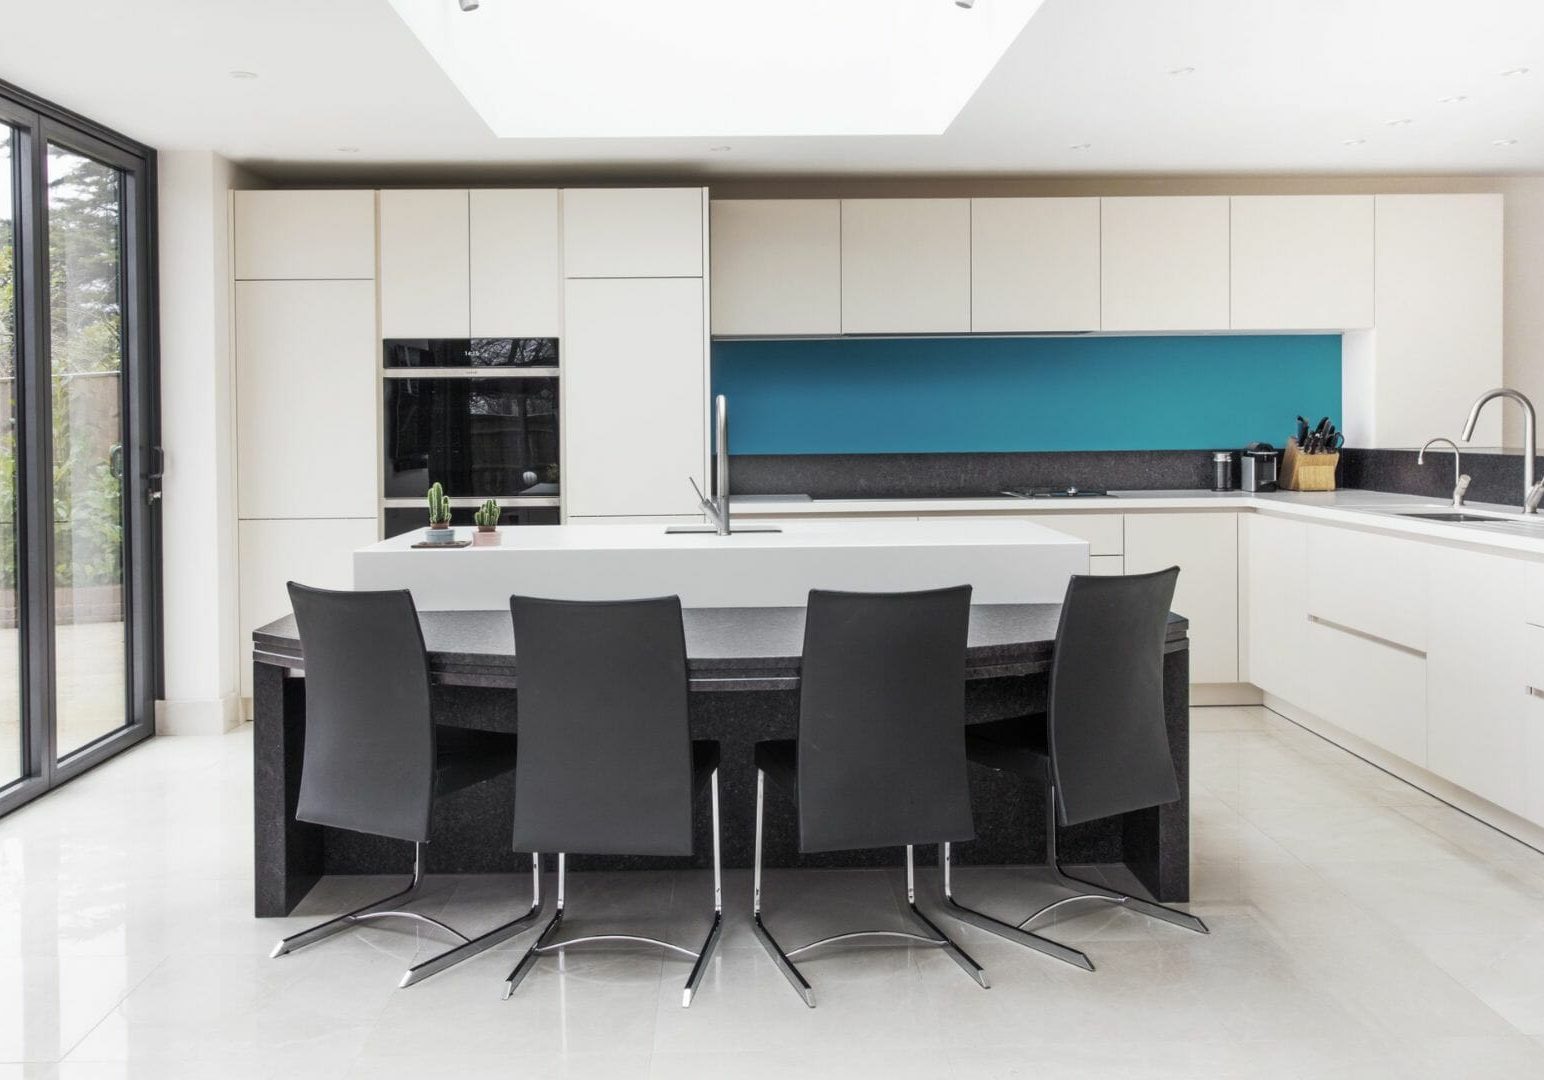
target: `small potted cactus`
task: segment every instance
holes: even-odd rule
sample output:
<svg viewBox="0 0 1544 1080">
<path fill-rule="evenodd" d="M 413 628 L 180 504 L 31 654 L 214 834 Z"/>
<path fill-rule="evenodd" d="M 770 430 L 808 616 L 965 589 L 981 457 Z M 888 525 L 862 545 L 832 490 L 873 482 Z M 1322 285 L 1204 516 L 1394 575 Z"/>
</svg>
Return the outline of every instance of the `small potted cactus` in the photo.
<svg viewBox="0 0 1544 1080">
<path fill-rule="evenodd" d="M 473 546 L 487 546 L 499 544 L 499 537 L 497 527 L 501 514 L 500 507 L 495 499 L 487 499 L 477 510 L 473 516 L 478 530 L 473 536 Z"/>
<path fill-rule="evenodd" d="M 429 526 L 425 535 L 425 542 L 432 544 L 451 544 L 455 542 L 455 533 L 451 525 L 451 510 L 450 501 L 439 482 L 435 482 L 428 490 L 427 495 L 429 514 Z"/>
</svg>

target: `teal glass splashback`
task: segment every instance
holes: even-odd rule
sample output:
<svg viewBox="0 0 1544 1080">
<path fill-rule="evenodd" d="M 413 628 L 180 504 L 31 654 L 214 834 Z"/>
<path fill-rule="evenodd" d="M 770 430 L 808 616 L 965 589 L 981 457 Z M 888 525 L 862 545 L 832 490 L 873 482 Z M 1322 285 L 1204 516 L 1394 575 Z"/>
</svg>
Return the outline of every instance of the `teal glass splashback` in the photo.
<svg viewBox="0 0 1544 1080">
<path fill-rule="evenodd" d="M 712 347 L 713 389 L 729 396 L 731 452 L 739 454 L 1177 450 L 1239 447 L 1258 439 L 1282 446 L 1297 415 L 1341 417 L 1341 338 L 1337 335 L 1247 336 L 875 339 L 716 341 Z"/>
</svg>

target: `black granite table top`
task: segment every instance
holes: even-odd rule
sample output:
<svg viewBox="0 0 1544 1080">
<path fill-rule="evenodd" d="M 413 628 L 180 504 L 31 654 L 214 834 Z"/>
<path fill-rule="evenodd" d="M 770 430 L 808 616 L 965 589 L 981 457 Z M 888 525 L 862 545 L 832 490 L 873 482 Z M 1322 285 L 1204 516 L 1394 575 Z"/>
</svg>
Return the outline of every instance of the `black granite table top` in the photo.
<svg viewBox="0 0 1544 1080">
<path fill-rule="evenodd" d="M 694 690 L 766 690 L 798 686 L 804 627 L 804 607 L 684 609 L 683 616 L 690 682 Z M 516 661 L 512 624 L 507 610 L 419 613 L 432 675 L 437 682 L 450 685 L 515 686 Z M 1060 611 L 1058 603 L 972 606 L 967 649 L 967 678 L 978 679 L 1042 672 L 1049 667 Z M 253 662 L 302 669 L 303 658 L 292 614 L 255 630 Z M 1181 615 L 1169 615 L 1168 651 L 1188 647 L 1188 623 Z"/>
</svg>

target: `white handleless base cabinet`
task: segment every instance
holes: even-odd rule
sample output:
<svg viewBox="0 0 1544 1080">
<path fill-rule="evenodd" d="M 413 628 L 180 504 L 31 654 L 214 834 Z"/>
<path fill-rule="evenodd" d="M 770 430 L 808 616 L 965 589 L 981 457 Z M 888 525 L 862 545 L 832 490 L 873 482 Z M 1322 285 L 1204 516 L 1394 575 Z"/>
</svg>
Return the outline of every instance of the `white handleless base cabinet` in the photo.
<svg viewBox="0 0 1544 1080">
<path fill-rule="evenodd" d="M 1129 513 L 1124 516 L 1124 569 L 1127 574 L 1147 573 L 1177 565 L 1181 568 L 1172 608 L 1190 621 L 1190 682 L 1232 684 L 1238 681 L 1238 629 L 1237 526 L 1235 513 Z"/>
<path fill-rule="evenodd" d="M 242 651 L 241 675 L 242 695 L 249 698 L 252 692 L 250 650 L 253 629 L 291 613 L 286 585 L 290 581 L 323 588 L 348 589 L 353 587 L 353 552 L 376 541 L 379 532 L 375 516 L 360 519 L 248 520 L 238 522 L 240 638 Z"/>
<path fill-rule="evenodd" d="M 1304 522 L 1251 513 L 1240 518 L 1240 679 L 1291 702 L 1306 703 L 1312 674 L 1308 652 L 1307 526 Z"/>
<path fill-rule="evenodd" d="M 1508 810 L 1526 814 L 1525 722 L 1529 683 L 1524 661 L 1525 634 L 1522 562 L 1508 557 L 1433 545 L 1428 553 L 1430 609 L 1427 635 L 1428 769 Z"/>
<path fill-rule="evenodd" d="M 1313 621 L 1308 626 L 1308 657 L 1311 670 L 1308 707 L 1313 714 L 1417 766 L 1426 767 L 1427 758 L 1426 674 L 1425 659 L 1419 652 L 1368 637 L 1331 624 Z"/>
<path fill-rule="evenodd" d="M 701 515 L 689 478 L 707 491 L 706 344 L 702 279 L 695 278 L 569 279 L 565 285 L 565 337 L 563 365 L 564 500 L 568 517 L 611 516 Z"/>
</svg>

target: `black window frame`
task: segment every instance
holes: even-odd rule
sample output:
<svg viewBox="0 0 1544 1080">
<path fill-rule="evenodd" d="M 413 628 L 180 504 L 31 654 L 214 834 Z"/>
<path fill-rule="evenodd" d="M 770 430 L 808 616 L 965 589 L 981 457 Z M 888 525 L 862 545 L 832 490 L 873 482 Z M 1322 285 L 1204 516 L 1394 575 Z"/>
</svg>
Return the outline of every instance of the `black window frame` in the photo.
<svg viewBox="0 0 1544 1080">
<path fill-rule="evenodd" d="M 22 778 L 0 788 L 0 817 L 155 734 L 155 703 L 163 696 L 160 495 L 161 476 L 156 225 L 156 152 L 151 148 L 0 79 L 0 121 L 16 131 L 12 162 L 16 206 L 17 544 L 17 586 L 21 652 Z M 123 181 L 120 222 L 120 302 L 123 315 L 122 445 L 123 597 L 125 620 L 125 724 L 58 759 L 54 657 L 54 545 L 52 513 L 32 513 L 32 508 L 53 506 L 47 226 L 47 154 L 50 144 L 95 159 L 119 171 Z"/>
</svg>

